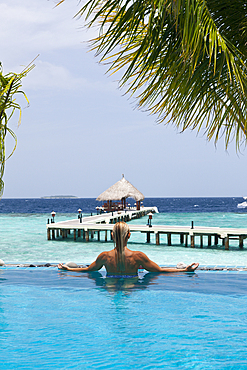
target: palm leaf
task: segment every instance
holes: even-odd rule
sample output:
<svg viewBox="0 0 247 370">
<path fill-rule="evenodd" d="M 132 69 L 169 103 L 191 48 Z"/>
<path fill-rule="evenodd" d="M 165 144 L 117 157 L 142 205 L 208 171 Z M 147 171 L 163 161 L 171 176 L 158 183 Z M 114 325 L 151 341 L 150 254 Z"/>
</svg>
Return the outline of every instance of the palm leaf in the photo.
<svg viewBox="0 0 247 370">
<path fill-rule="evenodd" d="M 15 101 L 16 94 L 21 93 L 26 99 L 29 104 L 27 97 L 21 89 L 21 80 L 35 67 L 32 63 L 19 74 L 11 73 L 4 76 L 2 72 L 2 66 L 0 62 L 0 199 L 3 194 L 4 185 L 3 178 L 6 160 L 12 155 L 16 148 L 17 142 L 17 138 L 13 131 L 8 127 L 8 123 L 13 114 L 15 110 L 19 110 L 19 119 L 18 124 L 20 124 L 21 118 L 21 108 L 19 104 Z M 6 159 L 5 150 L 5 139 L 8 132 L 14 139 L 15 144 L 13 149 L 9 156 Z"/>
</svg>

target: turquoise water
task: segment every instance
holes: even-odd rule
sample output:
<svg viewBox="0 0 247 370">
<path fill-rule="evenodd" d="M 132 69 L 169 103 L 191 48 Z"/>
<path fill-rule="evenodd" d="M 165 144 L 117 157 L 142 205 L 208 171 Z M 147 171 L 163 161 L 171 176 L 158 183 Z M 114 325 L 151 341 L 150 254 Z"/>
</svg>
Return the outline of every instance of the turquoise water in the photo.
<svg viewBox="0 0 247 370">
<path fill-rule="evenodd" d="M 0 325 L 1 329 L 0 344 L 1 369 L 127 369 L 246 369 L 247 365 L 246 355 L 247 313 L 247 274 L 243 273 L 199 272 L 195 274 L 159 275 L 152 274 L 142 275 L 138 281 L 128 282 L 107 283 L 100 273 L 81 274 L 61 272 L 54 268 L 2 268 L 0 272 Z"/>
<path fill-rule="evenodd" d="M 68 240 L 63 240 L 47 241 L 46 230 L 46 222 L 50 214 L 0 214 L 0 227 L 1 243 L 0 256 L 6 263 L 11 262 L 25 263 L 26 262 L 63 262 L 74 261 L 78 263 L 90 263 L 101 251 L 112 249 L 112 242 L 98 242 L 96 239 L 87 243 L 81 240 L 74 242 L 72 239 Z M 206 248 L 202 249 L 198 248 L 193 249 L 180 246 L 178 237 L 173 237 L 171 247 L 167 247 L 166 236 L 161 236 L 161 245 L 157 246 L 155 244 L 154 236 L 151 234 L 151 243 L 146 245 L 145 235 L 140 233 L 132 233 L 129 245 L 132 249 L 144 251 L 151 258 L 161 265 L 175 265 L 179 262 L 189 263 L 196 261 L 203 265 L 247 266 L 247 241 L 245 241 L 245 248 L 240 252 L 237 241 L 230 241 L 230 251 L 226 251 L 221 248 Z M 192 220 L 198 226 L 238 227 L 243 228 L 247 227 L 247 214 L 242 213 L 161 213 L 154 215 L 152 223 L 155 224 L 190 225 Z M 77 216 L 74 214 L 56 214 L 56 220 L 59 221 L 73 219 Z M 134 223 L 146 223 L 147 219 L 144 218 L 132 221 Z M 195 241 L 199 244 L 199 239 Z"/>
</svg>

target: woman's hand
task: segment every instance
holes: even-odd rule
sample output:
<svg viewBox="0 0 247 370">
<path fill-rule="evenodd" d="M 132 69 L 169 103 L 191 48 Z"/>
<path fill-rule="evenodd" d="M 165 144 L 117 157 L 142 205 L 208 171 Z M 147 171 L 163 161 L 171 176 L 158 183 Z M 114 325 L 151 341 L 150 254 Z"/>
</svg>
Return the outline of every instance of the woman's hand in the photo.
<svg viewBox="0 0 247 370">
<path fill-rule="evenodd" d="M 57 267 L 58 267 L 58 269 L 64 270 L 68 270 L 68 267 L 67 266 L 62 264 L 63 263 L 59 263 Z"/>
<path fill-rule="evenodd" d="M 194 272 L 197 268 L 199 265 L 199 263 L 193 263 L 189 265 L 185 268 L 186 273 L 187 272 Z"/>
</svg>

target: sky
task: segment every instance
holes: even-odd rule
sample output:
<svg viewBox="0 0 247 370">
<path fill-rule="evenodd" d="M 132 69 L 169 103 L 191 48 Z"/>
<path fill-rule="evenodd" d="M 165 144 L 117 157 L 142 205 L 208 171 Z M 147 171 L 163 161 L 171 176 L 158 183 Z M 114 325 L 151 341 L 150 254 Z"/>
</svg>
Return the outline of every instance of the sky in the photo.
<svg viewBox="0 0 247 370">
<path fill-rule="evenodd" d="M 22 124 L 17 128 L 18 114 L 11 118 L 10 125 L 17 135 L 18 143 L 16 151 L 6 163 L 4 178 L 5 185 L 4 198 L 36 198 L 44 196 L 65 195 L 95 198 L 101 193 L 120 179 L 122 175 L 147 197 L 236 197 L 247 196 L 247 153 L 243 147 L 241 154 L 237 152 L 233 141 L 226 152 L 223 137 L 215 147 L 214 142 L 208 142 L 204 136 L 193 131 L 179 133 L 173 125 L 157 124 L 156 117 L 135 108 L 136 101 L 119 89 L 117 77 L 108 75 L 106 66 L 101 65 L 90 50 L 87 41 L 94 37 L 96 30 L 87 30 L 83 19 L 73 18 L 83 4 L 73 0 L 67 0 L 57 8 L 52 0 L 0 0 L 0 58 L 5 74 L 12 72 L 20 72 L 39 54 L 35 62 L 36 67 L 23 80 L 23 88 L 29 100 L 29 108 L 21 95 L 17 100 L 22 107 Z M 7 153 L 11 152 L 13 141 L 8 137 L 7 144 Z"/>
</svg>

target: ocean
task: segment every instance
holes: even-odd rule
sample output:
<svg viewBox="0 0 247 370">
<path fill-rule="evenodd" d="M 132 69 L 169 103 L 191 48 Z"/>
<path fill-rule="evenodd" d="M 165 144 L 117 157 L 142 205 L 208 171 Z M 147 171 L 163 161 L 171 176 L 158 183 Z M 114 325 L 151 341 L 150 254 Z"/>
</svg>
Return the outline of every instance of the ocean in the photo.
<svg viewBox="0 0 247 370">
<path fill-rule="evenodd" d="M 77 218 L 77 211 L 80 207 L 84 216 L 96 213 L 96 206 L 102 205 L 93 198 L 79 198 L 63 199 L 1 199 L 0 204 L 0 258 L 6 263 L 53 263 L 73 261 L 79 263 L 91 263 L 102 250 L 110 250 L 112 246 L 112 241 L 107 242 L 94 240 L 87 243 L 79 238 L 75 243 L 72 239 L 48 241 L 46 234 L 46 224 L 51 212 L 56 211 L 55 221 L 69 220 Z M 152 224 L 190 225 L 192 220 L 198 226 L 232 227 L 247 228 L 247 209 L 237 207 L 238 203 L 242 203 L 243 198 L 144 198 L 144 206 L 158 206 L 159 213 L 153 216 Z M 243 250 L 239 250 L 237 241 L 230 241 L 230 251 L 226 251 L 221 247 L 205 247 L 201 250 L 198 245 L 193 249 L 180 246 L 178 238 L 173 240 L 172 246 L 167 246 L 165 236 L 161 237 L 161 244 L 157 247 L 151 235 L 151 243 L 147 245 L 144 234 L 131 234 L 129 247 L 135 250 L 141 250 L 160 265 L 175 265 L 179 262 L 189 263 L 198 261 L 201 265 L 240 266 L 247 266 L 247 240 Z M 147 224 L 146 217 L 130 222 Z M 134 201 L 130 199 L 129 203 L 134 206 Z"/>
<path fill-rule="evenodd" d="M 94 198 L 71 198 L 67 199 L 63 198 L 55 199 L 40 198 L 20 199 L 7 199 L 3 198 L 0 202 L 0 213 L 8 214 L 11 213 L 31 214 L 40 213 L 49 213 L 54 210 L 58 213 L 77 213 L 77 209 L 81 208 L 84 213 L 96 212 L 96 207 L 102 204 Z M 193 213 L 222 212 L 245 213 L 247 210 L 237 208 L 237 204 L 242 202 L 243 198 L 233 198 L 231 197 L 227 198 L 222 198 L 144 198 L 144 206 L 152 206 L 156 205 L 158 208 L 160 213 Z M 135 201 L 129 198 L 128 201 L 133 207 Z"/>
</svg>

